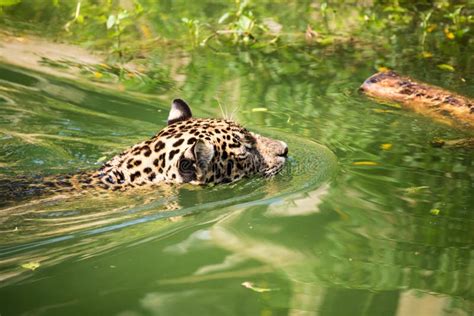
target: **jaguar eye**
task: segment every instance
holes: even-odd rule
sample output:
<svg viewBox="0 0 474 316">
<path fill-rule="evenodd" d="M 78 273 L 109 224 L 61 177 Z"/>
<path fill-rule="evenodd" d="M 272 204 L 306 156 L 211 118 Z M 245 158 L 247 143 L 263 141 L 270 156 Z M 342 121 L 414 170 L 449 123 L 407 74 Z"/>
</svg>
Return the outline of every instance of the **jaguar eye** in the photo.
<svg viewBox="0 0 474 316">
<path fill-rule="evenodd" d="M 255 138 L 249 135 L 247 135 L 246 137 L 245 135 L 244 142 L 244 146 L 248 149 L 252 149 L 256 142 Z"/>
<path fill-rule="evenodd" d="M 190 173 L 194 171 L 193 161 L 190 159 L 184 158 L 180 160 L 179 165 L 179 171 L 182 173 Z"/>
</svg>

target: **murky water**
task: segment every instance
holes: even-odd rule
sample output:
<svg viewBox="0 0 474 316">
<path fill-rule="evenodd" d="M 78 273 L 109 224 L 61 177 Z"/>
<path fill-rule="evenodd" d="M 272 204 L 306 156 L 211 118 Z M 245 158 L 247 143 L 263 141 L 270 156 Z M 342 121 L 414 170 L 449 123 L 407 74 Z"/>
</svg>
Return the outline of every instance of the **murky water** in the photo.
<svg viewBox="0 0 474 316">
<path fill-rule="evenodd" d="M 439 149 L 428 145 L 435 138 L 463 138 L 466 132 L 453 130 L 414 114 L 371 101 L 358 93 L 358 85 L 375 70 L 367 61 L 384 55 L 369 48 L 335 50 L 218 54 L 205 50 L 166 59 L 179 77 L 171 91 L 158 99 L 102 90 L 77 82 L 68 82 L 5 65 L 0 66 L 0 174 L 9 180 L 34 175 L 67 173 L 99 167 L 104 158 L 154 134 L 165 124 L 170 99 L 179 96 L 189 101 L 196 116 L 223 116 L 215 98 L 248 129 L 287 141 L 291 158 L 283 172 L 272 180 L 248 179 L 229 185 L 209 187 L 166 187 L 149 192 L 38 199 L 5 204 L 0 211 L 0 315 L 53 315 L 301 315 L 470 315 L 474 296 L 474 230 L 473 157 L 471 149 Z M 460 64 L 458 73 L 447 74 L 416 58 L 391 61 L 399 71 L 473 96 L 474 86 Z"/>
</svg>

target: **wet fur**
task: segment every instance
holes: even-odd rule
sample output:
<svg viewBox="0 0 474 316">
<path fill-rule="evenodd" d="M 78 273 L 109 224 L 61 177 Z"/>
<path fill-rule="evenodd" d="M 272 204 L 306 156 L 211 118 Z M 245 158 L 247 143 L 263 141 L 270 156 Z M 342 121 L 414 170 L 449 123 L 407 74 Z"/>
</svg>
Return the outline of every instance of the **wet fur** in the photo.
<svg viewBox="0 0 474 316">
<path fill-rule="evenodd" d="M 8 180 L 0 182 L 0 193 L 8 200 L 15 200 L 54 193 L 79 192 L 95 189 L 122 191 L 137 187 L 156 185 L 162 183 L 188 183 L 192 184 L 229 183 L 251 175 L 271 176 L 279 172 L 285 163 L 288 150 L 286 143 L 252 133 L 233 121 L 220 119 L 193 118 L 189 107 L 183 100 L 175 99 L 172 104 L 167 126 L 150 139 L 130 147 L 104 164 L 100 169 L 68 175 L 49 176 L 44 178 Z"/>
</svg>

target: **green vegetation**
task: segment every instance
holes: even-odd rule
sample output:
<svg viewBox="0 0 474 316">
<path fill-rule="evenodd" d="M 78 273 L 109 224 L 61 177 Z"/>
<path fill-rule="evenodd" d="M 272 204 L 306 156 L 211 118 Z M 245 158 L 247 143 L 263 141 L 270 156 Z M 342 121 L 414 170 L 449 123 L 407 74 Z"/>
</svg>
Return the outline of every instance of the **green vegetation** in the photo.
<svg viewBox="0 0 474 316">
<path fill-rule="evenodd" d="M 185 55 L 192 59 L 205 55 L 210 66 L 209 54 L 227 54 L 232 59 L 242 61 L 253 71 L 259 69 L 264 77 L 269 74 L 275 78 L 284 74 L 291 75 L 301 69 L 301 60 L 308 64 L 309 72 L 318 64 L 327 62 L 322 58 L 327 52 L 360 51 L 353 56 L 362 63 L 369 63 L 373 70 L 391 68 L 402 58 L 409 58 L 411 63 L 424 64 L 455 75 L 462 81 L 474 70 L 471 54 L 474 41 L 474 10 L 471 0 L 448 1 L 444 0 L 428 1 L 383 0 L 363 1 L 262 1 L 240 0 L 214 1 L 104 0 L 76 0 L 72 1 L 50 0 L 41 1 L 27 0 L 0 0 L 0 25 L 7 32 L 17 35 L 32 33 L 58 41 L 76 44 L 106 54 L 105 63 L 95 65 L 84 65 L 75 61 L 54 60 L 41 61 L 55 67 L 76 68 L 88 79 L 106 83 L 118 83 L 124 89 L 156 94 L 176 88 L 176 73 L 185 64 L 195 64 L 176 55 Z M 369 57 L 367 47 L 374 51 Z M 202 71 L 214 72 L 210 68 Z"/>
<path fill-rule="evenodd" d="M 474 9 L 469 6 L 470 0 L 447 1 L 443 0 L 429 1 L 425 0 L 413 1 L 384 0 L 364 1 L 258 1 L 243 0 L 227 1 L 201 1 L 190 3 L 185 1 L 131 0 L 83 0 L 71 1 L 49 0 L 44 1 L 22 0 L 0 0 L 2 11 L 0 23 L 16 30 L 24 29 L 81 44 L 87 47 L 109 51 L 110 61 L 122 63 L 139 58 L 167 45 L 184 48 L 194 48 L 206 46 L 222 51 L 233 46 L 261 49 L 269 46 L 282 47 L 290 46 L 303 47 L 310 45 L 328 46 L 351 41 L 369 41 L 381 44 L 392 44 L 397 35 L 409 32 L 418 44 L 420 54 L 426 58 L 442 53 L 458 50 L 460 46 L 471 45 L 473 41 Z"/>
</svg>

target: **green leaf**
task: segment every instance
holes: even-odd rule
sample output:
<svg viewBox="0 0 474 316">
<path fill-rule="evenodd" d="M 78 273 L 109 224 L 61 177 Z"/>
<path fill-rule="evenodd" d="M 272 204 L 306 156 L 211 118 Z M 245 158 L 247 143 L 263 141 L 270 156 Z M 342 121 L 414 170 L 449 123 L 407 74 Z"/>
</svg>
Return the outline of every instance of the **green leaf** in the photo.
<svg viewBox="0 0 474 316">
<path fill-rule="evenodd" d="M 119 21 L 125 19 L 129 17 L 129 15 L 128 11 L 124 10 L 125 11 L 120 12 L 117 17 L 118 22 Z"/>
<path fill-rule="evenodd" d="M 242 15 L 239 20 L 238 23 L 240 30 L 244 32 L 250 32 L 250 31 L 253 26 L 253 22 L 250 18 L 245 15 Z"/>
<path fill-rule="evenodd" d="M 219 17 L 218 23 L 221 24 L 226 21 L 229 16 L 230 16 L 229 12 L 224 13 L 220 18 Z"/>
<path fill-rule="evenodd" d="M 107 25 L 107 29 L 111 29 L 116 23 L 116 16 L 114 15 L 110 15 L 107 20 L 106 25 Z"/>
<path fill-rule="evenodd" d="M 419 186 L 417 187 L 410 187 L 403 189 L 405 192 L 409 194 L 413 194 L 417 193 L 421 191 L 428 190 L 429 188 L 429 186 Z"/>
<path fill-rule="evenodd" d="M 323 2 L 320 6 L 320 10 L 323 12 L 324 12 L 326 11 L 328 7 L 328 3 L 327 2 Z"/>
</svg>

